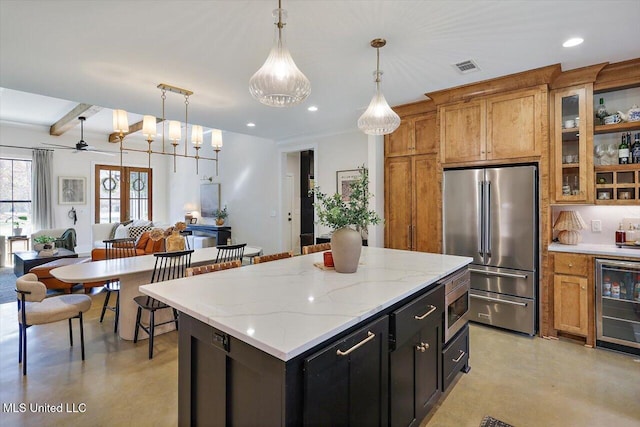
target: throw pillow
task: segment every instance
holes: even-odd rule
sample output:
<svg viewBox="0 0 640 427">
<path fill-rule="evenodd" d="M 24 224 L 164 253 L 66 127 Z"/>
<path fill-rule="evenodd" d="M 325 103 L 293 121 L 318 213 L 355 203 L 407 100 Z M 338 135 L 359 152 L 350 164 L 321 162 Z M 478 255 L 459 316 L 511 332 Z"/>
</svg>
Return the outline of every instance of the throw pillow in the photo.
<svg viewBox="0 0 640 427">
<path fill-rule="evenodd" d="M 120 223 L 115 223 L 112 228 L 110 232 L 109 237 L 108 239 L 110 240 L 115 238 L 115 234 L 117 229 L 120 225 Z"/>
<path fill-rule="evenodd" d="M 133 225 L 128 228 L 128 237 L 134 238 L 137 241 L 141 235 L 145 232 L 151 231 L 152 227 L 148 226 L 149 225 L 141 226 L 133 226 Z"/>
<path fill-rule="evenodd" d="M 120 224 L 116 228 L 113 239 L 117 239 L 130 237 L 128 232 L 130 226 L 127 226 Z"/>
</svg>

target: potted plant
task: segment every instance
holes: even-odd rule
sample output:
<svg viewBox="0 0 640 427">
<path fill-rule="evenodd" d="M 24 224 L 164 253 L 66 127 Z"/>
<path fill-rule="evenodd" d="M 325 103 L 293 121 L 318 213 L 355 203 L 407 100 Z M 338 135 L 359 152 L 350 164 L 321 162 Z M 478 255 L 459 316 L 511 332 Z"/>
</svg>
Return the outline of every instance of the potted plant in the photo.
<svg viewBox="0 0 640 427">
<path fill-rule="evenodd" d="M 214 216 L 216 219 L 216 225 L 221 226 L 224 224 L 225 220 L 228 216 L 227 209 L 226 205 L 221 209 L 217 208 L 214 212 Z"/>
<path fill-rule="evenodd" d="M 347 201 L 340 194 L 328 195 L 321 192 L 319 186 L 309 192 L 315 195 L 316 201 L 314 205 L 318 219 L 318 223 L 329 227 L 334 230 L 331 237 L 331 246 L 335 269 L 339 273 L 352 273 L 357 270 L 362 244 L 362 233 L 367 231 L 367 225 L 376 225 L 382 221 L 375 211 L 368 209 L 368 201 L 372 196 L 368 191 L 368 170 L 363 166 L 359 169 L 361 173 L 359 178 L 350 183 L 351 192 Z"/>
<path fill-rule="evenodd" d="M 26 216 L 20 215 L 22 216 L 14 216 L 10 217 L 7 221 L 11 221 L 13 226 L 13 235 L 16 236 L 21 236 L 23 231 L 22 226 L 28 219 L 27 216 Z"/>
<path fill-rule="evenodd" d="M 43 235 L 39 236 L 38 236 L 33 239 L 33 249 L 38 252 L 44 249 L 52 249 L 53 247 L 53 242 L 55 242 L 56 238 L 51 236 Z"/>
</svg>

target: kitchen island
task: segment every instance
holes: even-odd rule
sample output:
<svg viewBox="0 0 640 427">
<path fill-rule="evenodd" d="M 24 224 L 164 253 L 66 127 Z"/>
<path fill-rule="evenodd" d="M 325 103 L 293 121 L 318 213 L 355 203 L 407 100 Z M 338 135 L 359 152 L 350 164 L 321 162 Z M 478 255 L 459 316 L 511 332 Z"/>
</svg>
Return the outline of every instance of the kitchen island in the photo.
<svg viewBox="0 0 640 427">
<path fill-rule="evenodd" d="M 313 254 L 159 283 L 141 286 L 139 290 L 181 311 L 179 338 L 179 425 L 199 424 L 206 420 L 207 425 L 280 425 L 327 424 L 316 415 L 327 405 L 331 406 L 328 422 L 338 425 L 344 414 L 358 424 L 387 424 L 390 383 L 394 383 L 388 372 L 389 350 L 393 351 L 393 314 L 438 289 L 443 296 L 440 284 L 445 277 L 467 266 L 472 259 L 463 257 L 364 247 L 356 274 L 340 274 L 313 266 L 322 262 L 322 253 Z M 417 308 L 422 312 L 437 311 L 428 319 L 435 319 L 437 341 L 431 344 L 431 351 L 441 351 L 443 301 L 436 307 L 428 304 Z M 352 396 L 342 399 L 339 390 L 345 380 Z M 323 350 L 339 345 L 342 350 L 331 350 L 329 360 L 322 355 Z M 335 404 L 322 402 L 317 390 L 323 390 L 322 396 L 335 400 Z M 416 352 L 423 352 L 430 347 L 423 343 Z"/>
</svg>

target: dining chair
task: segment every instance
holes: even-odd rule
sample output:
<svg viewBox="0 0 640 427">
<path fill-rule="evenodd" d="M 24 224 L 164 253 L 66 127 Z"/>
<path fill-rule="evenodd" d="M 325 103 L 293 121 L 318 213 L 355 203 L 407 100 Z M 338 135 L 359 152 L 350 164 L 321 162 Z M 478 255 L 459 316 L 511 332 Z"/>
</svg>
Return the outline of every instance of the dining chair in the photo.
<svg viewBox="0 0 640 427">
<path fill-rule="evenodd" d="M 105 248 L 105 260 L 110 260 L 120 258 L 132 257 L 138 255 L 135 248 L 136 240 L 133 238 L 120 238 L 114 239 L 104 240 Z M 100 317 L 100 322 L 102 324 L 106 310 L 114 311 L 115 315 L 114 326 L 114 333 L 117 333 L 119 317 L 119 307 L 120 281 L 117 279 L 113 280 L 108 280 L 103 287 L 106 293 Z M 114 306 L 109 306 L 110 297 L 113 292 L 116 296 L 116 300 Z"/>
<path fill-rule="evenodd" d="M 187 268 L 186 272 L 186 276 L 189 277 L 201 274 L 207 273 L 229 269 L 234 268 L 241 267 L 242 263 L 240 260 L 233 260 L 235 261 L 230 261 L 218 263 L 210 264 L 202 266 L 194 267 Z"/>
<path fill-rule="evenodd" d="M 16 279 L 16 286 L 18 310 L 19 334 L 19 363 L 22 363 L 24 376 L 27 372 L 27 328 L 36 325 L 51 323 L 67 319 L 69 323 L 69 333 L 70 345 L 73 346 L 72 319 L 78 317 L 80 328 L 81 350 L 82 360 L 85 360 L 83 324 L 83 313 L 89 310 L 91 306 L 91 296 L 79 294 L 67 294 L 46 298 L 47 287 L 32 273 L 28 273 Z"/>
<path fill-rule="evenodd" d="M 218 246 L 216 247 L 218 251 L 216 258 L 215 263 L 237 260 L 242 261 L 244 254 L 244 250 L 246 246 L 246 242 L 242 244 L 230 245 Z"/>
<path fill-rule="evenodd" d="M 178 313 L 176 309 L 164 303 L 149 296 L 141 295 L 134 298 L 134 302 L 138 305 L 136 319 L 136 323 L 134 337 L 134 343 L 137 343 L 140 329 L 144 330 L 149 336 L 149 359 L 153 358 L 153 348 L 155 327 L 170 323 L 175 323 L 178 330 Z M 151 280 L 151 283 L 155 283 L 185 277 L 186 271 L 190 266 L 193 250 L 153 253 L 156 258 Z M 155 324 L 155 311 L 170 308 L 173 310 L 173 318 L 169 320 Z M 143 325 L 141 321 L 142 310 L 149 311 L 149 322 L 148 327 Z"/>
<path fill-rule="evenodd" d="M 289 252 L 285 252 L 273 254 L 258 256 L 254 257 L 253 262 L 255 264 L 263 263 L 267 262 L 272 261 L 293 257 L 293 254 L 290 250 Z"/>
<path fill-rule="evenodd" d="M 323 244 L 319 244 L 304 246 L 302 248 L 302 254 L 305 255 L 318 252 L 324 251 L 331 250 L 331 244 L 329 243 L 321 243 Z"/>
</svg>

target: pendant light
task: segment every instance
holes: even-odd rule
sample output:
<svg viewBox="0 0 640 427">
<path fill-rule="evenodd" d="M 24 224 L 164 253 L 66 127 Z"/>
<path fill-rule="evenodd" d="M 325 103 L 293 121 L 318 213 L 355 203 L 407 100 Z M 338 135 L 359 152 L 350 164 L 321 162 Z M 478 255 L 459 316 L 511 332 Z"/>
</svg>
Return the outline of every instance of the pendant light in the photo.
<svg viewBox="0 0 640 427">
<path fill-rule="evenodd" d="M 287 14 L 286 10 L 281 8 L 281 0 L 279 0 L 277 9 L 273 10 L 273 15 L 276 20 L 275 24 L 277 28 L 276 39 L 267 59 L 263 65 L 251 78 L 249 84 L 249 90 L 252 96 L 263 104 L 274 107 L 287 107 L 296 105 L 304 101 L 310 94 L 310 83 L 307 78 L 297 67 L 283 41 L 283 30 Z"/>
<path fill-rule="evenodd" d="M 375 74 L 376 91 L 367 109 L 358 120 L 358 128 L 366 134 L 371 135 L 385 135 L 393 132 L 399 127 L 401 119 L 389 106 L 380 89 L 380 76 L 383 75 L 379 65 L 380 59 L 379 49 L 386 45 L 386 40 L 378 38 L 371 41 L 371 46 L 375 48 L 377 52 L 377 64 Z"/>
</svg>

